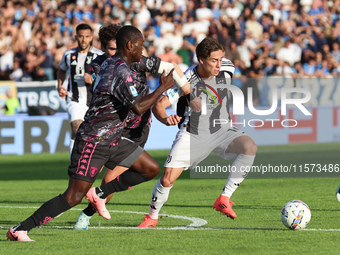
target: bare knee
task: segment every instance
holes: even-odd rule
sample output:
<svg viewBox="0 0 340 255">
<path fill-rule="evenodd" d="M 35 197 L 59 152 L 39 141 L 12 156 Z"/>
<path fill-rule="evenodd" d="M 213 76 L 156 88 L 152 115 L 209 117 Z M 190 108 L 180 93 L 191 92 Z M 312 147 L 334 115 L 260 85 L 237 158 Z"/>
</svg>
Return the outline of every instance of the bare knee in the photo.
<svg viewBox="0 0 340 255">
<path fill-rule="evenodd" d="M 65 192 L 63 195 L 71 207 L 73 207 L 79 204 L 82 200 L 86 193 L 82 192 L 78 192 L 70 194 L 70 193 Z"/>
<path fill-rule="evenodd" d="M 164 176 L 164 174 L 161 178 L 161 183 L 163 187 L 172 187 L 174 183 L 174 180 L 171 180 L 170 176 Z"/>
<path fill-rule="evenodd" d="M 246 141 L 243 145 L 243 149 L 244 153 L 242 154 L 249 155 L 256 155 L 257 150 L 257 146 L 253 140 L 250 140 Z"/>
<path fill-rule="evenodd" d="M 151 163 L 148 169 L 149 169 L 147 176 L 151 178 L 154 178 L 156 176 L 160 173 L 160 168 L 157 162 L 153 162 L 152 165 Z"/>
</svg>

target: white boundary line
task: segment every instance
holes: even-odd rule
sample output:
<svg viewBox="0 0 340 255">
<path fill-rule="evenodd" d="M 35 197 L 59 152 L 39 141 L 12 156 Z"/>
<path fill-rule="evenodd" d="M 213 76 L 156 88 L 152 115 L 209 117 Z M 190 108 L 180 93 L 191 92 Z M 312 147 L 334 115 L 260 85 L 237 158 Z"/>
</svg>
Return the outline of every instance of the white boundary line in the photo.
<svg viewBox="0 0 340 255">
<path fill-rule="evenodd" d="M 172 229 L 176 230 L 180 229 L 195 228 L 203 226 L 209 223 L 205 220 L 200 218 L 194 217 L 166 214 L 159 214 L 159 216 L 169 217 L 174 218 L 180 219 L 187 220 L 191 221 L 191 224 L 187 225 L 188 226 L 169 228 L 154 228 L 157 229 L 168 229 L 166 230 Z M 90 227 L 88 228 L 97 229 L 140 229 L 142 228 L 134 227 L 102 227 L 98 226 L 100 227 Z M 4 208 L 23 209 L 37 209 L 40 207 L 24 206 L 0 206 L 0 208 Z M 140 214 L 148 214 L 144 212 L 129 211 L 109 210 L 108 209 L 109 212 L 118 213 Z M 70 227 L 64 226 L 66 227 L 54 226 L 56 227 L 52 226 L 48 228 L 72 228 L 74 227 Z M 70 210 L 74 210 L 81 211 L 82 209 L 75 208 L 71 208 Z M 1 226 L 0 226 L 1 229 L 3 227 Z"/>
<path fill-rule="evenodd" d="M 200 218 L 194 217 L 176 215 L 164 214 L 158 214 L 161 216 L 187 220 L 191 221 L 192 223 L 186 226 L 182 226 L 166 228 L 166 227 L 162 228 L 158 227 L 150 228 L 156 230 L 249 230 L 259 230 L 280 231 L 293 231 L 288 229 L 254 228 L 210 228 L 208 227 L 200 228 L 208 223 L 206 220 Z M 93 226 L 89 226 L 89 229 L 110 229 L 129 230 L 134 229 L 143 230 L 147 229 L 135 227 L 109 227 Z M 297 230 L 294 232 L 307 231 L 311 231 L 332 232 L 340 232 L 340 229 L 315 229 L 307 228 L 302 230 Z M 26 209 L 37 209 L 40 207 L 24 206 L 0 206 L 0 208 Z M 37 228 L 60 229 L 73 229 L 73 226 L 42 226 Z M 144 212 L 129 211 L 109 210 L 110 212 L 117 213 L 143 214 L 148 214 Z M 6 229 L 12 226 L 0 226 L 0 229 Z M 83 209 L 72 208 L 69 210 L 74 210 L 79 211 Z"/>
</svg>

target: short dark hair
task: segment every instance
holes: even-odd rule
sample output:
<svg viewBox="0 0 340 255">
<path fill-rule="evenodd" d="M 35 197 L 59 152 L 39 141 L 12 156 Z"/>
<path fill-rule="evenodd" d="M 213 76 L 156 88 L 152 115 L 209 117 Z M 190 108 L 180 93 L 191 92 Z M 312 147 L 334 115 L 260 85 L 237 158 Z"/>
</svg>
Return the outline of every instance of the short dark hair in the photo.
<svg viewBox="0 0 340 255">
<path fill-rule="evenodd" d="M 103 47 L 106 48 L 109 41 L 116 39 L 117 34 L 119 30 L 122 26 L 119 24 L 108 24 L 110 25 L 102 26 L 99 30 L 99 39 Z"/>
<path fill-rule="evenodd" d="M 197 46 L 196 49 L 196 53 L 197 59 L 201 58 L 205 59 L 209 57 L 211 53 L 212 52 L 220 50 L 224 52 L 225 52 L 225 47 L 215 39 L 211 37 L 207 37 L 201 41 Z"/>
<path fill-rule="evenodd" d="M 87 24 L 83 23 L 81 24 L 80 24 L 76 27 L 76 31 L 77 33 L 81 30 L 90 30 L 91 32 L 93 31 L 91 26 Z"/>
<path fill-rule="evenodd" d="M 116 36 L 116 40 L 117 48 L 122 50 L 129 41 L 136 42 L 141 38 L 142 34 L 140 30 L 133 26 L 129 25 L 127 26 L 123 26 L 118 32 Z"/>
</svg>

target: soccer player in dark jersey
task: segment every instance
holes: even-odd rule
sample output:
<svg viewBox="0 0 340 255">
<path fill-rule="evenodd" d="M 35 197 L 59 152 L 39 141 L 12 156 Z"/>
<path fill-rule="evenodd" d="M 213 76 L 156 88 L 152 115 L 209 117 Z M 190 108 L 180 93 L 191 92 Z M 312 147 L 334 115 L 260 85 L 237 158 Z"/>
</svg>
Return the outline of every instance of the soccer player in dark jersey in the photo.
<svg viewBox="0 0 340 255">
<path fill-rule="evenodd" d="M 168 198 L 170 190 L 176 180 L 184 170 L 195 167 L 212 152 L 226 160 L 235 159 L 232 165 L 232 169 L 221 194 L 212 207 L 233 219 L 238 217 L 232 208 L 233 203 L 229 198 L 245 178 L 253 163 L 257 149 L 256 144 L 249 136 L 231 124 L 229 115 L 228 90 L 231 86 L 231 81 L 234 71 L 234 66 L 230 60 L 224 58 L 224 47 L 215 39 L 208 37 L 197 45 L 196 53 L 199 64 L 191 67 L 184 73 L 194 90 L 195 95 L 201 98 L 206 104 L 200 113 L 193 112 L 188 108 L 187 99 L 176 86 L 165 93 L 153 107 L 153 112 L 158 120 L 167 125 L 174 125 L 178 124 L 180 128 L 164 166 L 164 173 L 154 187 L 150 204 L 149 214 L 145 216 L 143 222 L 137 227 L 146 228 L 157 226 L 159 212 Z M 165 109 L 177 100 L 177 115 L 168 116 Z M 213 125 L 213 119 L 229 119 L 225 125 Z"/>
<path fill-rule="evenodd" d="M 168 71 L 172 68 L 175 68 L 173 77 L 177 83 L 182 84 L 181 90 L 185 91 L 186 87 L 190 89 L 190 85 L 181 71 L 178 66 L 162 61 L 156 57 L 149 58 L 142 56 L 140 62 L 131 65 L 131 69 L 136 72 L 137 80 L 140 83 L 144 83 L 147 88 L 147 81 L 145 72 L 154 73 L 161 73 L 164 69 Z M 131 111 L 128 116 L 126 125 L 121 136 L 125 139 L 129 139 L 141 146 L 143 148 L 147 140 L 150 131 L 151 113 L 148 109 L 144 114 L 140 116 Z M 120 162 L 120 158 L 116 158 L 116 164 L 118 165 L 115 170 L 108 169 L 105 174 L 102 180 L 102 185 L 113 180 L 114 185 L 114 190 L 111 192 L 120 192 L 128 189 L 145 181 L 145 179 L 141 177 L 142 174 L 132 168 L 118 176 L 120 172 L 124 171 L 124 166 L 122 169 Z M 102 49 L 106 55 L 99 56 L 92 62 L 91 66 L 92 76 L 95 77 L 98 75 L 101 65 L 107 57 L 113 55 L 116 47 L 116 36 L 117 30 L 120 26 L 116 24 L 111 24 L 100 28 L 99 33 L 99 38 L 102 44 Z M 89 220 L 96 211 L 95 210 L 91 203 L 81 212 L 73 229 L 82 230 L 86 230 L 89 224 Z M 108 203 L 113 194 L 106 197 L 106 203 Z M 149 177 L 153 174 L 149 173 Z M 153 173 L 156 175 L 159 173 Z"/>
<path fill-rule="evenodd" d="M 164 91 L 172 87 L 175 83 L 172 77 L 173 70 L 166 76 L 164 71 L 160 79 L 160 85 L 153 93 L 146 95 L 145 84 L 139 84 L 135 82 L 135 74 L 130 68 L 131 64 L 140 61 L 144 39 L 140 31 L 132 26 L 125 26 L 117 33 L 117 54 L 104 62 L 94 84 L 92 100 L 84 121 L 79 127 L 71 157 L 71 162 L 68 170 L 69 176 L 69 185 L 64 193 L 51 199 L 45 203 L 29 217 L 18 225 L 7 232 L 7 237 L 13 241 L 32 241 L 26 233 L 35 227 L 47 223 L 57 216 L 80 203 L 85 194 L 92 203 L 102 205 L 102 199 L 93 192 L 94 188 L 90 189 L 103 165 L 112 168 L 112 162 L 123 153 L 125 171 L 132 166 L 142 174 L 147 169 L 153 169 L 152 173 L 159 172 L 159 166 L 155 160 L 139 146 L 134 143 L 128 143 L 122 146 L 121 138 L 128 114 L 131 109 L 137 114 L 141 114 L 151 107 Z M 109 212 L 97 207 L 99 214 L 108 219 L 110 218 Z M 147 174 L 143 177 L 147 180 L 151 179 Z M 104 194 L 107 188 L 102 185 Z"/>
<path fill-rule="evenodd" d="M 72 133 L 69 148 L 71 154 L 74 143 L 75 135 L 80 125 L 83 121 L 91 99 L 90 86 L 86 81 L 85 71 L 90 68 L 91 61 L 103 53 L 103 52 L 91 45 L 93 40 L 92 29 L 88 24 L 79 24 L 76 28 L 76 38 L 78 46 L 75 48 L 70 49 L 65 52 L 59 64 L 59 68 L 57 76 L 58 84 L 58 92 L 60 97 L 66 99 L 67 109 L 69 120 L 71 125 Z M 63 83 L 67 84 L 67 87 Z"/>
</svg>

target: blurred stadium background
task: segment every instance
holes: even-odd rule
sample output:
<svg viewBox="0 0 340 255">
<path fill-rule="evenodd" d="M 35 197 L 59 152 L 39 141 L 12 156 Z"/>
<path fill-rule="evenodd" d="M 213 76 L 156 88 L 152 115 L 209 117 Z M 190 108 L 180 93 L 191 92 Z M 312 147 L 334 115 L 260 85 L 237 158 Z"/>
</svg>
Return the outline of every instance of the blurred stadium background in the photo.
<svg viewBox="0 0 340 255">
<path fill-rule="evenodd" d="M 94 46 L 100 48 L 98 37 L 98 29 L 103 25 L 110 23 L 134 24 L 145 34 L 145 48 L 149 55 L 156 55 L 167 61 L 179 64 L 183 70 L 197 62 L 194 51 L 196 45 L 206 36 L 216 37 L 226 48 L 226 57 L 232 60 L 236 67 L 233 84 L 241 89 L 245 96 L 245 107 L 249 96 L 256 109 L 268 109 L 272 105 L 273 94 L 278 93 L 278 108 L 269 116 L 256 116 L 246 109 L 245 115 L 234 117 L 233 121 L 253 138 L 258 145 L 279 145 L 295 143 L 309 143 L 340 142 L 339 119 L 340 92 L 339 88 L 340 58 L 339 42 L 340 38 L 339 1 L 311 0 L 298 1 L 294 0 L 216 0 L 206 1 L 162 0 L 130 1 L 109 0 L 47 1 L 29 0 L 31 1 L 0 1 L 0 108 L 5 104 L 7 91 L 10 87 L 21 102 L 16 115 L 8 116 L 1 115 L 0 130 L 0 154 L 17 154 L 68 151 L 69 127 L 64 100 L 60 99 L 56 90 L 56 73 L 62 54 L 69 48 L 76 47 L 74 35 L 76 25 L 84 22 L 90 24 L 94 30 Z M 305 117 L 297 107 L 289 107 L 286 117 L 280 115 L 280 93 L 283 88 L 302 88 L 311 92 L 311 99 L 305 105 L 313 115 Z M 177 127 L 166 127 L 154 120 L 150 137 L 145 149 L 170 149 Z M 151 91 L 158 86 L 158 76 L 149 76 L 149 83 Z M 284 127 L 287 119 L 294 119 L 298 124 L 293 128 Z M 301 98 L 304 94 L 292 93 L 288 97 Z M 248 88 L 252 88 L 252 93 L 248 95 Z M 276 119 L 274 123 L 267 119 Z"/>
</svg>

